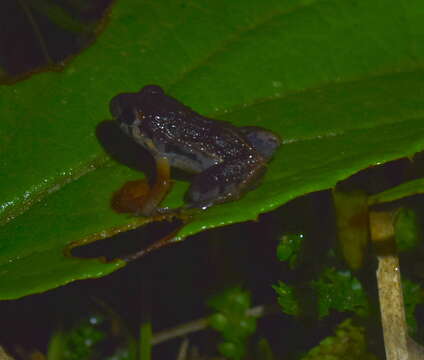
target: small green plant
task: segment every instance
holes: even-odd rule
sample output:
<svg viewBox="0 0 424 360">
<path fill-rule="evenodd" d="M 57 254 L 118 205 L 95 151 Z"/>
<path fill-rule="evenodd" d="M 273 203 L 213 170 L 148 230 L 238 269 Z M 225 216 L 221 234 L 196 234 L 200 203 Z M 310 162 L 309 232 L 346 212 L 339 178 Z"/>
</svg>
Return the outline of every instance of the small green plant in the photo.
<svg viewBox="0 0 424 360">
<path fill-rule="evenodd" d="M 218 294 L 209 299 L 208 305 L 213 308 L 216 312 L 210 316 L 210 325 L 221 334 L 223 341 L 218 344 L 218 349 L 221 354 L 230 359 L 238 360 L 243 358 L 246 352 L 247 342 L 249 336 L 255 332 L 256 326 L 256 319 L 246 313 L 251 305 L 250 294 L 238 287 L 235 287 Z"/>
<path fill-rule="evenodd" d="M 330 336 L 321 341 L 319 345 L 310 350 L 301 360 L 370 360 L 377 360 L 377 356 L 368 353 L 367 348 L 366 337 L 364 328 L 354 323 L 351 319 L 347 319 L 337 327 L 334 336 Z"/>
<path fill-rule="evenodd" d="M 48 347 L 47 360 L 135 360 L 134 340 L 118 321 L 113 314 L 104 314 L 96 313 L 94 314 L 88 314 L 75 322 L 73 325 L 64 327 L 53 332 Z"/>
</svg>

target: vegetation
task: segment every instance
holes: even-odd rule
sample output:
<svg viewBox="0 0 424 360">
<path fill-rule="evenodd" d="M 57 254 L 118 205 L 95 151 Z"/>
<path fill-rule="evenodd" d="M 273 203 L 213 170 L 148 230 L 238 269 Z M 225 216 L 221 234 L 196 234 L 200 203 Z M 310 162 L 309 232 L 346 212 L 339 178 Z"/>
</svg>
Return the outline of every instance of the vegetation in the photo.
<svg viewBox="0 0 424 360">
<path fill-rule="evenodd" d="M 92 19 L 81 15 L 89 12 L 80 1 L 15 1 L 47 61 L 17 74 L 9 68 L 14 47 L 3 48 L 0 63 L 0 154 L 0 225 L 0 300 L 3 328 L 8 329 L 0 345 L 15 359 L 222 359 L 395 359 L 392 348 L 415 354 L 422 352 L 422 304 L 424 300 L 422 268 L 424 109 L 424 5 L 420 0 L 372 2 L 368 1 L 226 1 L 202 2 L 118 0 L 108 8 L 102 0 Z M 156 84 L 201 114 L 241 125 L 258 125 L 278 133 L 283 141 L 259 186 L 239 200 L 178 216 L 142 217 L 116 213 L 111 206 L 112 195 L 125 183 L 150 174 L 149 158 L 120 133 L 112 123 L 108 108 L 109 99 L 121 92 L 135 91 L 147 84 Z M 162 205 L 171 209 L 182 207 L 190 178 L 176 172 L 173 176 L 173 187 Z M 140 260 L 126 263 L 125 256 L 153 245 L 152 251 Z M 9 15 L 5 23 L 10 35 L 16 27 L 16 18 Z M 60 43 L 75 45 L 65 56 L 55 46 Z M 174 245 L 162 250 L 163 238 Z M 58 34 L 55 42 L 45 34 Z"/>
</svg>

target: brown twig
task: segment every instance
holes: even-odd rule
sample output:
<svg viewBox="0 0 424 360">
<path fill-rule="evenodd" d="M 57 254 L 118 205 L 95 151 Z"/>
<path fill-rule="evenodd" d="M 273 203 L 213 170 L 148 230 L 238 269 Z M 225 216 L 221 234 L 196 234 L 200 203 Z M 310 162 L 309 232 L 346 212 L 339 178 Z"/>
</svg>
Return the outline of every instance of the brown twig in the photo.
<svg viewBox="0 0 424 360">
<path fill-rule="evenodd" d="M 204 317 L 177 326 L 169 329 L 164 330 L 155 334 L 152 339 L 152 345 L 156 345 L 169 340 L 179 337 L 185 336 L 191 333 L 199 331 L 204 329 L 209 326 L 209 317 Z M 267 315 L 278 313 L 282 310 L 276 305 L 262 305 L 251 308 L 247 312 L 248 315 L 258 318 Z"/>
<path fill-rule="evenodd" d="M 424 359 L 422 346 L 418 345 L 409 337 L 405 314 L 400 272 L 399 261 L 396 249 L 394 227 L 394 213 L 389 211 L 370 211 L 370 227 L 371 239 L 376 250 L 378 262 L 377 278 L 381 317 L 386 355 L 386 360 L 415 360 Z"/>
</svg>

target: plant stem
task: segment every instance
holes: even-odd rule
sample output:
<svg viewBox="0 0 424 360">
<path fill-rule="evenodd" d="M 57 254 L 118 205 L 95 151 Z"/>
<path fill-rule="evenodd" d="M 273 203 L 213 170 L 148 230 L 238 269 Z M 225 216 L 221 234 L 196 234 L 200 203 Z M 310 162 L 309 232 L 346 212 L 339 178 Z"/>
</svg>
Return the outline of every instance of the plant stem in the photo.
<svg viewBox="0 0 424 360">
<path fill-rule="evenodd" d="M 151 340 L 153 346 L 169 340 L 173 339 L 177 337 L 181 337 L 189 334 L 195 332 L 205 329 L 209 326 L 209 317 L 204 317 L 177 326 L 169 329 L 166 329 L 158 333 L 154 334 Z M 247 311 L 247 314 L 257 318 L 272 314 L 280 313 L 282 311 L 278 305 L 261 305 L 252 308 Z"/>
<path fill-rule="evenodd" d="M 151 360 L 152 338 L 152 306 L 151 302 L 152 292 L 152 286 L 150 274 L 150 267 L 145 273 L 142 279 L 140 288 L 141 292 L 141 317 L 139 335 L 138 360 Z"/>
<path fill-rule="evenodd" d="M 403 297 L 399 264 L 399 260 L 396 251 L 393 221 L 393 214 L 387 211 L 383 212 L 372 211 L 370 214 L 370 222 L 371 238 L 377 253 L 378 267 L 376 274 L 377 278 L 381 317 L 386 355 L 386 360 L 405 360 L 409 359 L 408 348 L 408 338 L 407 327 L 404 309 Z"/>
<path fill-rule="evenodd" d="M 150 360 L 151 358 L 151 347 L 152 329 L 151 322 L 149 321 L 144 321 L 143 323 L 142 321 L 140 328 L 139 349 L 139 359 L 142 360 Z"/>
</svg>

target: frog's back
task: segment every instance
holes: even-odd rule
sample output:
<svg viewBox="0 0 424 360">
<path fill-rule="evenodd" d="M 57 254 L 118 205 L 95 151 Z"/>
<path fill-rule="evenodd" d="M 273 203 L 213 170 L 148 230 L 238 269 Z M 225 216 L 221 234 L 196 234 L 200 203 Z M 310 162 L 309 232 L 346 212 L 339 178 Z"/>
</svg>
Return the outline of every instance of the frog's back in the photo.
<svg viewBox="0 0 424 360">
<path fill-rule="evenodd" d="M 200 115 L 189 109 L 172 114 L 167 113 L 166 121 L 161 121 L 161 125 L 162 135 L 166 136 L 166 140 L 158 141 L 157 147 L 160 146 L 163 153 L 170 161 L 173 166 L 194 172 L 200 172 L 214 165 L 231 160 L 237 160 L 244 161 L 249 158 L 252 159 L 263 160 L 261 156 L 257 152 L 238 129 L 230 124 L 222 121 L 210 119 Z M 184 164 L 181 163 L 184 157 Z"/>
</svg>

